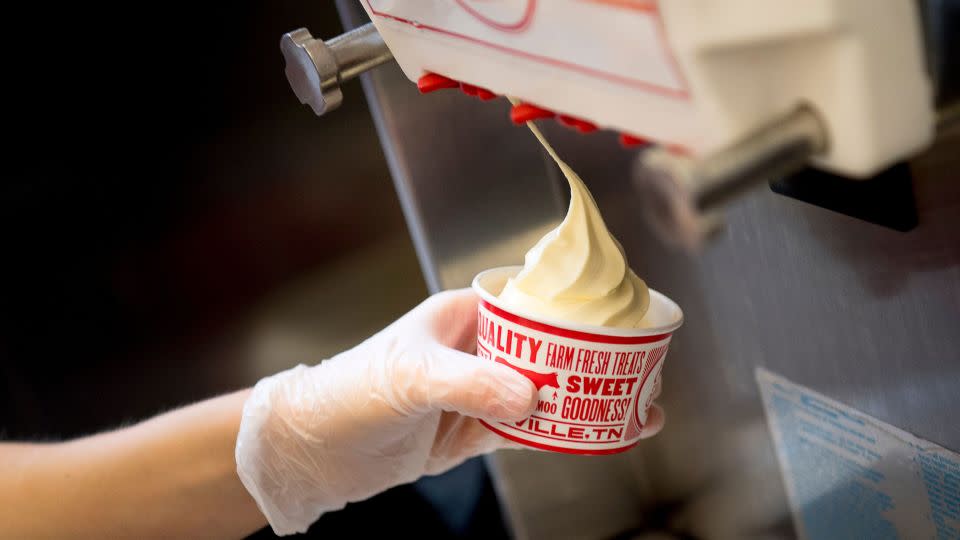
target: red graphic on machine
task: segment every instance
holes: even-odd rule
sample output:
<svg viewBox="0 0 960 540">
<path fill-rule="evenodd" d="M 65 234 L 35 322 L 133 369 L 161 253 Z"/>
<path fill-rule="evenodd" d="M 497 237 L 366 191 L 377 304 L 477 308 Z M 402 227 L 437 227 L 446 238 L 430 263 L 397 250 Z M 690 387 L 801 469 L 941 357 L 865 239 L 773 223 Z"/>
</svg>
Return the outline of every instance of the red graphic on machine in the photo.
<svg viewBox="0 0 960 540">
<path fill-rule="evenodd" d="M 455 0 L 457 4 L 478 20 L 488 26 L 495 29 L 508 32 L 520 32 L 530 24 L 536 5 L 536 0 Z"/>
<path fill-rule="evenodd" d="M 495 361 L 513 369 L 526 377 L 532 381 L 536 387 L 538 391 L 544 387 L 560 388 L 557 372 L 549 373 L 542 373 L 517 367 L 511 364 L 502 357 L 497 357 Z"/>
</svg>

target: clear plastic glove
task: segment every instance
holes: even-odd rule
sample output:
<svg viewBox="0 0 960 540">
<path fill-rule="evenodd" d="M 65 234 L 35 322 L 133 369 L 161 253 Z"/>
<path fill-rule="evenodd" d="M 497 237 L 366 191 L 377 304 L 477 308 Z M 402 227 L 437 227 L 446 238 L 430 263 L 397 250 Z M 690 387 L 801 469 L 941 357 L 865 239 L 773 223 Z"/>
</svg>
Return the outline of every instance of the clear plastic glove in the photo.
<svg viewBox="0 0 960 540">
<path fill-rule="evenodd" d="M 314 367 L 300 366 L 259 381 L 245 404 L 236 449 L 237 470 L 242 481 L 278 535 L 303 532 L 323 513 L 342 508 L 346 503 L 362 500 L 390 487 L 416 480 L 422 475 L 442 473 L 472 456 L 516 445 L 485 429 L 475 417 L 501 421 L 521 420 L 531 414 L 538 398 L 533 383 L 508 367 L 465 353 L 476 349 L 477 296 L 468 289 L 435 294 L 399 320 L 360 345 Z"/>
</svg>

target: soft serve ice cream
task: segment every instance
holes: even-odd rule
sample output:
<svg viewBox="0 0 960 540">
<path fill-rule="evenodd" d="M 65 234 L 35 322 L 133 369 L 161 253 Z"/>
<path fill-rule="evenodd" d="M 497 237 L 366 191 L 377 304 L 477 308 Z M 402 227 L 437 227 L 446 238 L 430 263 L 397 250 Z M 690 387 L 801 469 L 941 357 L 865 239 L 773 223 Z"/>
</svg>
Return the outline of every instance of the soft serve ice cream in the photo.
<svg viewBox="0 0 960 540">
<path fill-rule="evenodd" d="M 628 266 L 621 246 L 608 230 L 590 193 L 578 175 L 561 160 L 532 122 L 530 128 L 556 162 L 569 183 L 571 197 L 567 214 L 559 226 L 548 233 L 526 254 L 524 268 L 507 283 L 499 297 L 505 304 L 527 313 L 591 325 L 630 328 L 642 327 L 649 304 L 648 287 Z"/>
</svg>

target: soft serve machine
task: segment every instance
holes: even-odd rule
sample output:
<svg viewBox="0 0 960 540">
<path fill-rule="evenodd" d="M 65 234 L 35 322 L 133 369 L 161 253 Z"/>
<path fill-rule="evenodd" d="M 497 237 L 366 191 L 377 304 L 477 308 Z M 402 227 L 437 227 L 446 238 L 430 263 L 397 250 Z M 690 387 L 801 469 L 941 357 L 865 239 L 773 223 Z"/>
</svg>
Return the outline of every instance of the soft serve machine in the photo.
<svg viewBox="0 0 960 540">
<path fill-rule="evenodd" d="M 496 0 L 337 0 L 347 33 L 325 42 L 301 28 L 281 38 L 287 76 L 299 99 L 320 116 L 340 105 L 340 85 L 360 74 L 428 284 L 432 290 L 463 286 L 481 269 L 520 262 L 524 252 L 565 213 L 564 181 L 528 133 L 509 124 L 538 119 L 560 154 L 584 178 L 638 274 L 682 304 L 687 318 L 666 363 L 661 401 L 668 414 L 667 429 L 631 452 L 600 459 L 518 451 L 490 456 L 488 464 L 513 533 L 517 538 L 960 538 L 960 218 L 960 139 L 957 135 L 960 2 L 949 0 Z"/>
</svg>

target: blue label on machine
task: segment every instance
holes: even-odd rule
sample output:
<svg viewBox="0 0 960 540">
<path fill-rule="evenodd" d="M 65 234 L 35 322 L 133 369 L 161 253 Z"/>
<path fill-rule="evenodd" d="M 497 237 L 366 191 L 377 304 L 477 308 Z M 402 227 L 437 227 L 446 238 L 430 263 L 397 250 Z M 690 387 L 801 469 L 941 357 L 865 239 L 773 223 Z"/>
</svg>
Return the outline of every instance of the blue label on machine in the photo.
<svg viewBox="0 0 960 540">
<path fill-rule="evenodd" d="M 825 540 L 859 538 L 960 540 L 960 455 L 875 419 L 763 369 L 757 369 L 756 376 L 761 392 L 768 424 L 774 441 L 798 536 L 809 540 Z"/>
</svg>

